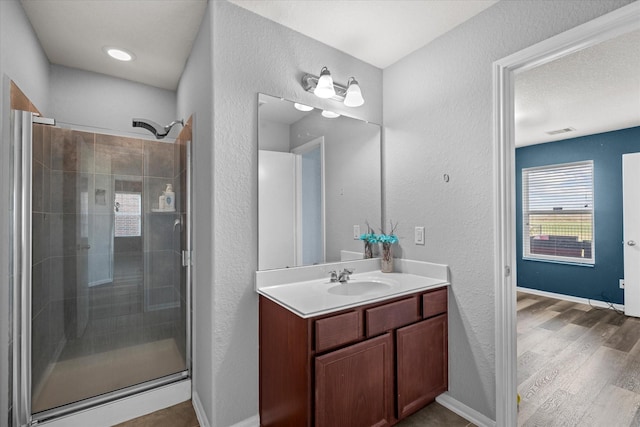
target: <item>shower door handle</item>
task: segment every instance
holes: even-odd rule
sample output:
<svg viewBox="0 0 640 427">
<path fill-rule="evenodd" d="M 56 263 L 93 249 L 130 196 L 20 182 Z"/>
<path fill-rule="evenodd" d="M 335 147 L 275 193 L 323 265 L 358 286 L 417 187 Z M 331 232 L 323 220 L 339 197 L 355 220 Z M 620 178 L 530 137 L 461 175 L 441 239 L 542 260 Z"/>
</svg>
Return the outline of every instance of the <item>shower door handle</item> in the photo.
<svg viewBox="0 0 640 427">
<path fill-rule="evenodd" d="M 633 240 L 629 240 L 627 243 L 628 246 L 635 246 L 636 244 L 637 243 Z"/>
<path fill-rule="evenodd" d="M 79 244 L 76 246 L 77 250 L 84 250 L 84 249 L 88 250 L 92 247 L 88 244 L 82 244 L 84 245 Z"/>
</svg>

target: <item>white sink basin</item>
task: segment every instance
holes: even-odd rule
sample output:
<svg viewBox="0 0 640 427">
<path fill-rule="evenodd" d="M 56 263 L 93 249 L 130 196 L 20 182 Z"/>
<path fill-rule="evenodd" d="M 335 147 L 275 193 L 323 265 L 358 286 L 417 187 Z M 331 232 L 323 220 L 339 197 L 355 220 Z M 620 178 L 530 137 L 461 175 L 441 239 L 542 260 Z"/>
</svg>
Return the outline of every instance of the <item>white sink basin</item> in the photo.
<svg viewBox="0 0 640 427">
<path fill-rule="evenodd" d="M 344 283 L 337 284 L 327 289 L 327 292 L 337 295 L 353 296 L 372 295 L 379 294 L 391 289 L 391 285 L 380 281 L 370 280 L 362 280 L 360 281 L 351 281 Z"/>
</svg>

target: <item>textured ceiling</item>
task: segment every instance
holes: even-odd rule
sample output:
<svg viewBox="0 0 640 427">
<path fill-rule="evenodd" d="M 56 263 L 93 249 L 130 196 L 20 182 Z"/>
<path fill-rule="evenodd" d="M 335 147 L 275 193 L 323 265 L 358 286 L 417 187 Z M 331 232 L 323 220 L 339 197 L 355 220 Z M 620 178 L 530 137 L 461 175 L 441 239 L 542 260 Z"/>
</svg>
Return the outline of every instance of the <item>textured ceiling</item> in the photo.
<svg viewBox="0 0 640 427">
<path fill-rule="evenodd" d="M 519 146 L 564 139 L 636 126 L 640 126 L 640 29 L 533 69 L 516 76 L 515 93 L 515 103 L 516 145 Z M 576 131 L 550 136 L 547 132 L 570 127 Z"/>
<path fill-rule="evenodd" d="M 207 0 L 20 0 L 51 63 L 115 76 L 171 90 L 176 89 L 206 8 Z M 516 142 L 517 146 L 546 142 L 640 125 L 640 30 L 520 74 L 516 79 Z M 495 3 L 495 1 L 466 0 L 345 0 L 230 0 L 235 4 L 259 14 L 380 68 L 384 68 L 419 48 Z M 106 46 L 118 46 L 133 52 L 137 57 L 135 61 L 125 63 L 111 59 L 101 50 Z M 550 137 L 546 132 L 570 127 L 575 131 Z"/>
<path fill-rule="evenodd" d="M 374 0 L 343 0 L 321 1 L 279 0 L 230 0 L 230 2 L 299 32 L 379 68 L 385 68 L 494 4 L 498 0 Z"/>
<path fill-rule="evenodd" d="M 119 77 L 175 91 L 196 36 L 207 4 L 205 0 L 21 0 L 24 9 L 50 62 L 56 64 Z M 102 49 L 106 46 L 123 48 L 136 54 L 136 60 L 129 62 L 116 61 L 107 56 Z"/>
</svg>

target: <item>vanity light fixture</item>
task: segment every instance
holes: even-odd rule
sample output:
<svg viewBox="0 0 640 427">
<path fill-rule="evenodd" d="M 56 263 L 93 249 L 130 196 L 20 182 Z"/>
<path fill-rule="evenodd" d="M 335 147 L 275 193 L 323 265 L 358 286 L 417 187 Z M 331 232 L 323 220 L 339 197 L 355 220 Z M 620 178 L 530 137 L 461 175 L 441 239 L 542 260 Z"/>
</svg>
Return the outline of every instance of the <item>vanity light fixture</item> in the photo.
<svg viewBox="0 0 640 427">
<path fill-rule="evenodd" d="M 310 106 L 304 104 L 298 103 L 294 103 L 294 107 L 298 110 L 300 111 L 307 112 L 313 110 L 314 108 Z"/>
<path fill-rule="evenodd" d="M 364 104 L 364 100 L 361 93 L 361 90 L 357 81 L 354 77 L 349 77 L 348 83 L 344 101 L 344 104 L 349 107 L 356 107 L 360 106 Z"/>
<path fill-rule="evenodd" d="M 111 57 L 117 60 L 126 62 L 131 61 L 135 59 L 135 55 L 132 53 L 123 49 L 105 46 L 102 50 Z"/>
<path fill-rule="evenodd" d="M 333 112 L 329 110 L 323 110 L 321 114 L 323 117 L 328 118 L 336 118 L 340 116 L 340 114 Z"/>
<path fill-rule="evenodd" d="M 329 71 L 327 67 L 323 67 L 321 70 L 320 76 L 317 80 L 316 88 L 313 91 L 314 94 L 319 97 L 325 99 L 331 98 L 336 95 L 336 90 L 335 92 L 333 80 Z"/>
<path fill-rule="evenodd" d="M 313 93 L 320 98 L 329 99 L 333 99 L 342 102 L 347 106 L 352 107 L 357 107 L 364 104 L 364 100 L 362 96 L 361 90 L 357 81 L 354 77 L 350 77 L 348 81 L 347 87 L 334 83 L 330 73 L 327 67 L 323 67 L 319 77 L 309 74 L 305 74 L 302 78 L 302 85 L 305 90 Z"/>
</svg>

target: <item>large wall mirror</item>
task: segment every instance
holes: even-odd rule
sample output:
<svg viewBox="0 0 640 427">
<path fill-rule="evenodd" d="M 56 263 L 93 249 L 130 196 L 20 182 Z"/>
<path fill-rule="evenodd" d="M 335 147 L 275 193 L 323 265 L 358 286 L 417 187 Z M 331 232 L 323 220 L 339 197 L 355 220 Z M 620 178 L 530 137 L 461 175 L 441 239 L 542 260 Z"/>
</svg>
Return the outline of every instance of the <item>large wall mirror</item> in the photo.
<svg viewBox="0 0 640 427">
<path fill-rule="evenodd" d="M 259 130 L 258 140 L 259 146 L 259 270 L 319 264 L 363 257 L 363 242 L 354 237 L 359 231 L 365 233 L 367 221 L 373 227 L 381 226 L 381 130 L 379 125 L 343 116 L 328 119 L 322 115 L 322 110 L 301 111 L 298 103 L 259 93 L 258 102 Z"/>
</svg>

